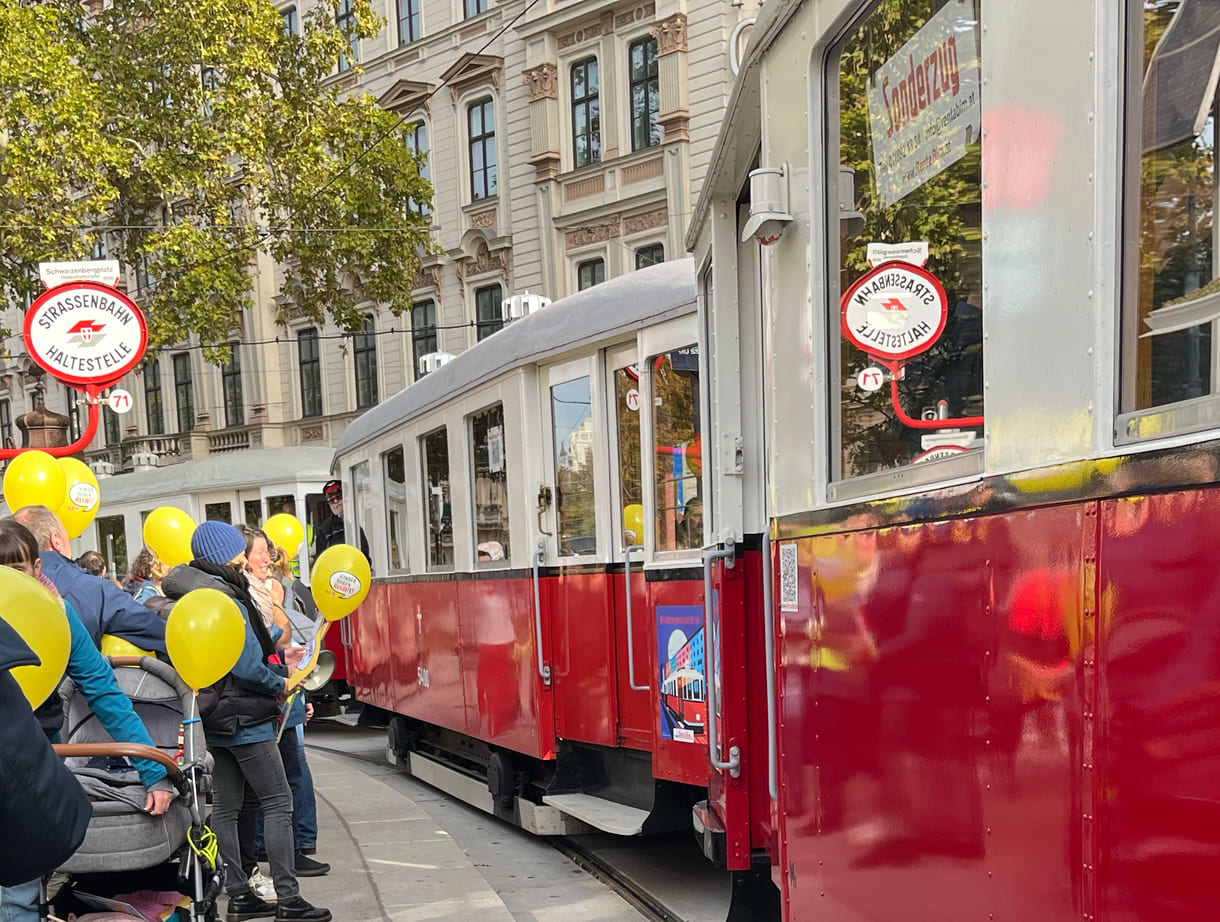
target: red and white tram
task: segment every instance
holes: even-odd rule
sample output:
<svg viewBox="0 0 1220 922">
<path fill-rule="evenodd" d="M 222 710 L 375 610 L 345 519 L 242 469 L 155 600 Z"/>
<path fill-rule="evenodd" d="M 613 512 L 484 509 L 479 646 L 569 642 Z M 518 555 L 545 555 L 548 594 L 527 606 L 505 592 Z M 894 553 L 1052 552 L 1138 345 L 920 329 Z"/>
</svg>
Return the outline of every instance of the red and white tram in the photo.
<svg viewBox="0 0 1220 922">
<path fill-rule="evenodd" d="M 720 450 L 709 456 L 709 536 L 748 547 L 762 533 L 766 602 L 746 594 L 744 666 L 732 672 L 729 613 L 723 610 L 719 739 L 740 746 L 739 772 L 713 765 L 706 816 L 726 832 L 729 867 L 768 862 L 786 920 L 1152 920 L 1220 917 L 1220 745 L 1220 352 L 1213 345 L 1220 309 L 1215 163 L 1220 4 L 1211 0 L 1009 3 L 1002 0 L 768 0 L 755 23 L 687 240 L 697 262 L 712 444 L 747 446 L 742 465 Z M 712 590 L 739 577 L 713 562 Z"/>
</svg>

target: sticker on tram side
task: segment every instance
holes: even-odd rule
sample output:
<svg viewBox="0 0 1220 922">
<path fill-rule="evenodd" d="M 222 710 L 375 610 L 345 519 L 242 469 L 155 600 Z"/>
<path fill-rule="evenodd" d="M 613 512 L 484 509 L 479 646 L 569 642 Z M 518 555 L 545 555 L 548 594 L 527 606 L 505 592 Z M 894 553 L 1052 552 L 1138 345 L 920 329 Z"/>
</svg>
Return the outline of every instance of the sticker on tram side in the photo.
<svg viewBox="0 0 1220 922">
<path fill-rule="evenodd" d="M 659 712 L 662 738 L 683 742 L 694 742 L 706 732 L 707 709 L 705 651 L 702 607 L 689 605 L 665 606 L 656 607 L 659 674 Z"/>
<path fill-rule="evenodd" d="M 798 574 L 798 549 L 795 543 L 780 544 L 780 594 L 781 612 L 797 612 L 799 607 Z"/>
</svg>

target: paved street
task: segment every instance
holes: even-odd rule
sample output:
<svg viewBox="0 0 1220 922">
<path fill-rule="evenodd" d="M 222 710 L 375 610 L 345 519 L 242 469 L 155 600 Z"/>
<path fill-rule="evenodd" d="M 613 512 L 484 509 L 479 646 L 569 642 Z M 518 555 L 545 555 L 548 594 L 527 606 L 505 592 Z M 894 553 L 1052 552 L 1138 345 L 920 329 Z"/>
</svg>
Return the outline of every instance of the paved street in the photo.
<svg viewBox="0 0 1220 922">
<path fill-rule="evenodd" d="M 319 800 L 319 857 L 333 867 L 326 877 L 300 880 L 305 898 L 331 909 L 337 922 L 423 922 L 427 920 L 479 920 L 483 922 L 566 922 L 576 919 L 592 922 L 633 922 L 643 917 L 604 884 L 585 873 L 548 844 L 497 821 L 403 775 L 384 761 L 384 732 L 322 722 L 308 728 L 309 759 Z"/>
</svg>

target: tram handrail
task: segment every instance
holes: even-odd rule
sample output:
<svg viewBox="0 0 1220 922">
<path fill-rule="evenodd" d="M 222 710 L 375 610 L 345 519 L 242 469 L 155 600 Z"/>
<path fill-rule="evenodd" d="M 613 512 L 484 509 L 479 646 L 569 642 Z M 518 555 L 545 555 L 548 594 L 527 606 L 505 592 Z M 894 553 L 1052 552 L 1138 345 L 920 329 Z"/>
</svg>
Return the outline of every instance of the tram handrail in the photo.
<svg viewBox="0 0 1220 922">
<path fill-rule="evenodd" d="M 712 567 L 715 561 L 724 559 L 726 569 L 733 569 L 735 565 L 735 542 L 732 533 L 725 536 L 723 549 L 708 551 L 704 557 L 704 616 L 705 662 L 712 663 L 707 682 L 707 718 L 709 758 L 712 768 L 721 771 L 728 771 L 732 777 L 740 776 L 740 749 L 736 746 L 730 747 L 728 761 L 721 761 L 720 756 L 716 719 L 719 708 L 715 669 L 717 664 L 717 654 L 718 646 L 712 616 Z"/>
<path fill-rule="evenodd" d="M 778 752 L 776 684 L 773 597 L 773 576 L 770 531 L 763 534 L 762 556 L 763 568 L 762 598 L 764 610 L 764 645 L 766 661 L 765 674 L 767 685 L 766 695 L 768 746 L 768 790 L 772 801 L 778 801 Z"/>
<path fill-rule="evenodd" d="M 644 547 L 635 545 L 627 547 L 624 551 L 624 575 L 626 602 L 626 613 L 629 686 L 631 690 L 646 691 L 650 689 L 649 685 L 637 685 L 635 677 L 634 649 L 633 638 L 633 624 L 631 582 L 630 578 L 631 572 L 630 564 L 632 552 L 637 551 L 644 553 Z"/>
<path fill-rule="evenodd" d="M 544 659 L 540 593 L 540 567 L 545 557 L 545 541 L 540 538 L 535 552 L 532 556 L 532 564 L 534 603 L 534 616 L 536 637 L 537 667 L 538 673 L 545 685 L 551 685 L 551 670 Z"/>
</svg>

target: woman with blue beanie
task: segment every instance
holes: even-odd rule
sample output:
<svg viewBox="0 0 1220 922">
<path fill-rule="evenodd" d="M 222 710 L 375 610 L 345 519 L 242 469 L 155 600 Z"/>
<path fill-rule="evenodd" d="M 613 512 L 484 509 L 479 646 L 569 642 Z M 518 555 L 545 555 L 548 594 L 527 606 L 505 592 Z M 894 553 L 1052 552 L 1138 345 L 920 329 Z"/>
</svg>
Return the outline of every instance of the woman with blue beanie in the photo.
<svg viewBox="0 0 1220 922">
<path fill-rule="evenodd" d="M 200 693 L 200 711 L 208 744 L 215 761 L 213 826 L 228 873 L 225 886 L 229 898 L 225 922 L 236 922 L 274 916 L 277 922 L 331 922 L 331 912 L 311 905 L 301 897 L 294 871 L 294 835 L 292 827 L 292 796 L 277 744 L 281 707 L 287 688 L 286 667 L 267 663 L 276 650 L 242 572 L 245 563 L 246 541 L 237 529 L 226 523 L 208 520 L 197 527 L 191 539 L 192 568 L 212 578 L 210 585 L 235 598 L 245 622 L 246 634 L 243 650 L 232 670 L 216 684 Z M 266 849 L 279 903 L 273 905 L 256 896 L 242 870 L 237 823 L 248 784 L 263 805 Z"/>
</svg>

